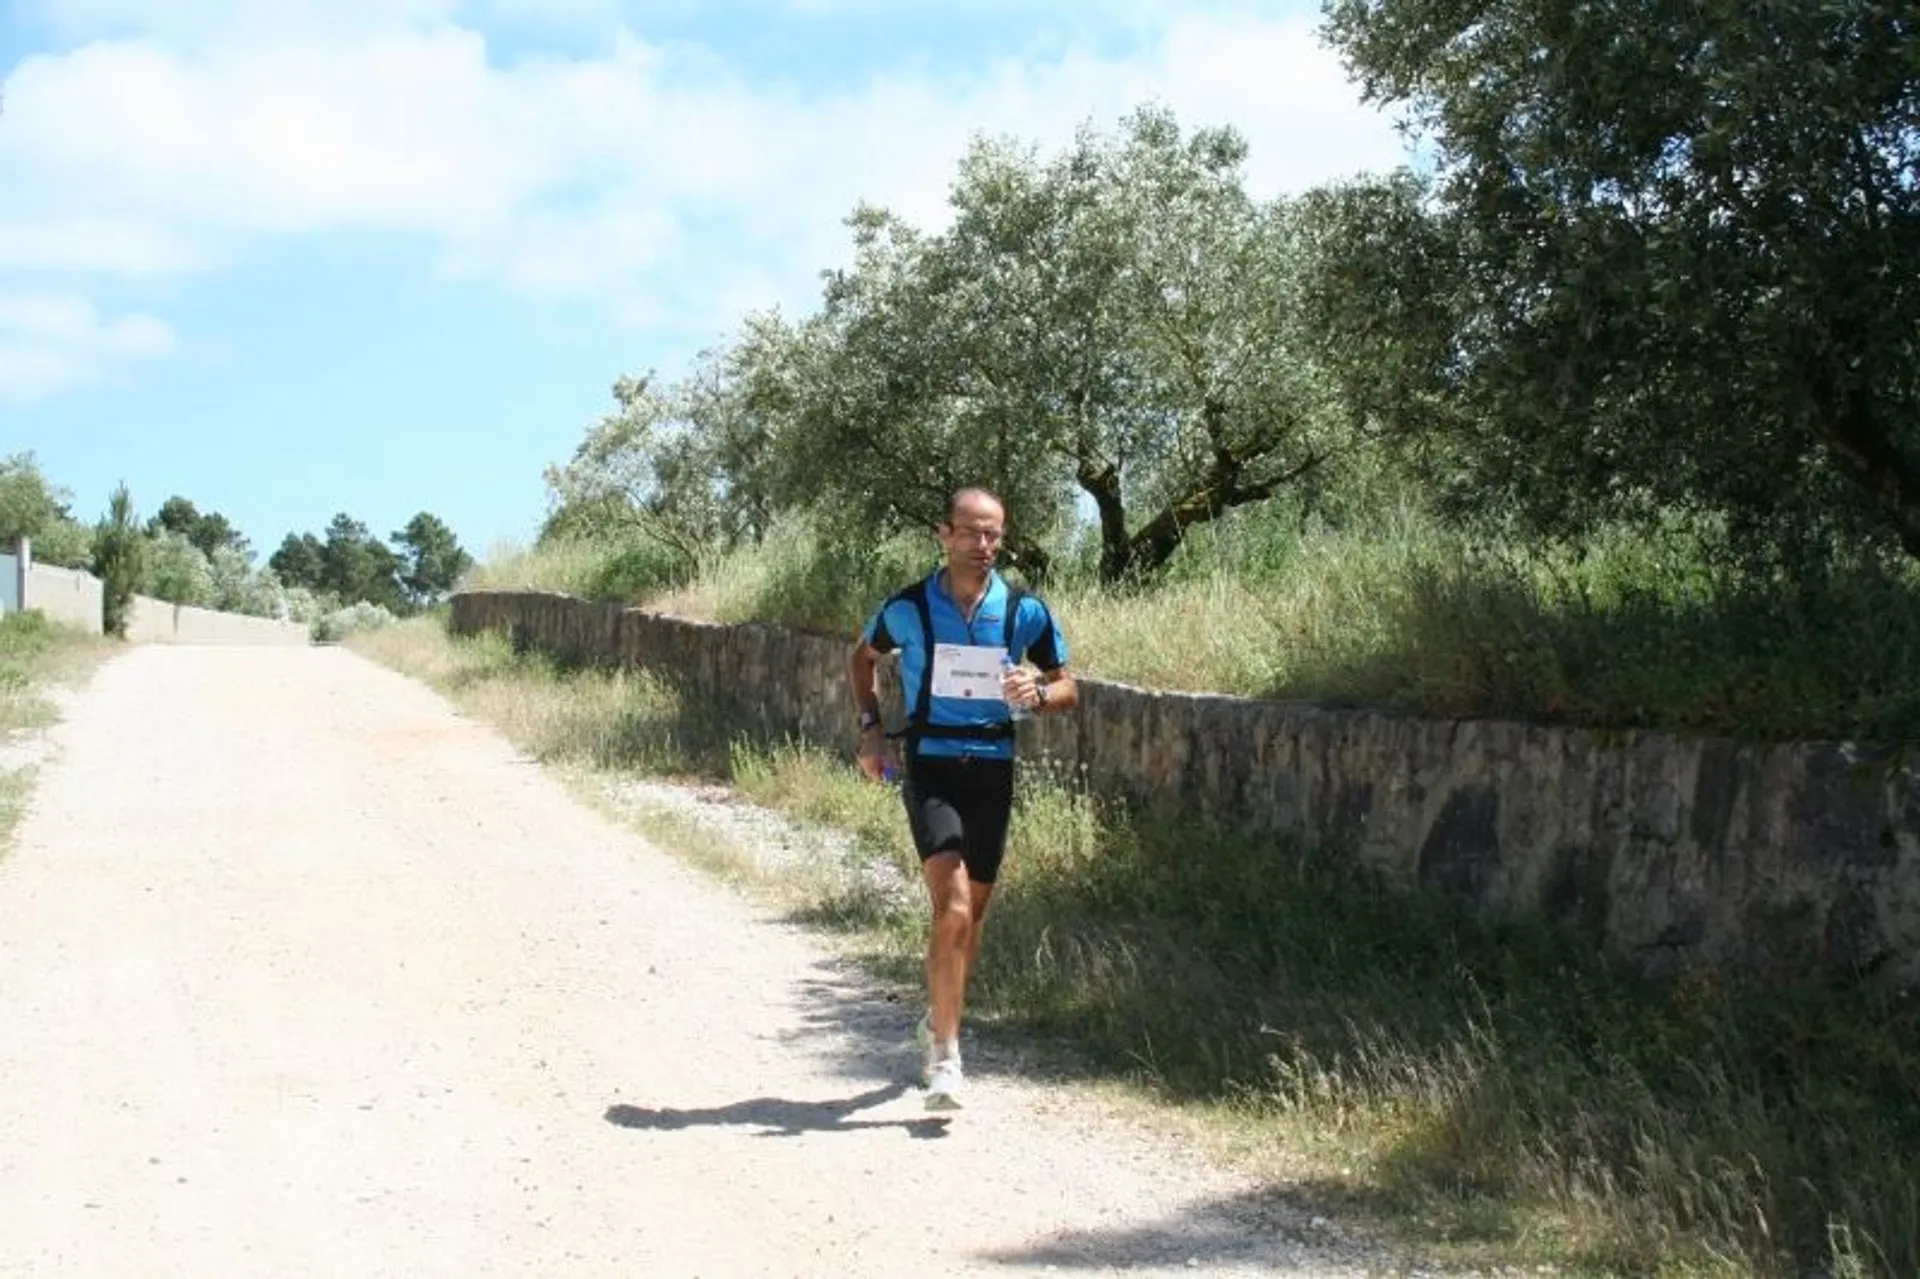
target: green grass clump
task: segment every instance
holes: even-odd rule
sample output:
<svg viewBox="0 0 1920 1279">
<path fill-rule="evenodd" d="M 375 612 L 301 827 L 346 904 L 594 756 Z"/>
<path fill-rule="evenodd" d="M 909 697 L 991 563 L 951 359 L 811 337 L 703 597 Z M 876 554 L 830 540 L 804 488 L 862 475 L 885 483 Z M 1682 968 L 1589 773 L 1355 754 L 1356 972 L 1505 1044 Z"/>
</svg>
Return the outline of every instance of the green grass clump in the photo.
<svg viewBox="0 0 1920 1279">
<path fill-rule="evenodd" d="M 934 570 L 938 549 L 931 538 L 900 537 L 865 543 L 851 543 L 820 535 L 807 520 L 790 520 L 761 546 L 710 558 L 695 579 L 646 601 L 648 607 L 670 613 L 731 623 L 762 622 L 808 632 L 852 636 L 890 593 Z"/>
<path fill-rule="evenodd" d="M 43 696 L 49 686 L 82 678 L 111 650 L 111 642 L 52 622 L 37 611 L 0 615 L 0 736 L 44 726 L 54 719 L 53 705 Z"/>
<path fill-rule="evenodd" d="M 0 747 L 12 736 L 48 726 L 58 717 L 55 705 L 45 694 L 52 685 L 77 681 L 113 650 L 110 642 L 49 621 L 43 614 L 33 611 L 0 615 Z M 0 840 L 7 838 L 22 815 L 31 784 L 31 769 L 19 768 L 0 771 Z"/>
<path fill-rule="evenodd" d="M 639 539 L 596 541 L 578 538 L 550 539 L 532 547 L 502 546 L 485 562 L 475 566 L 461 585 L 465 590 L 517 590 L 532 589 L 557 591 L 598 602 L 638 603 L 691 579 L 695 569 L 686 560 L 659 543 Z"/>
<path fill-rule="evenodd" d="M 1198 533 L 1164 580 L 1134 595 L 1075 579 L 1052 593 L 1083 671 L 1148 687 L 1392 708 L 1440 718 L 1495 717 L 1600 728 L 1689 731 L 1760 740 L 1829 739 L 1900 741 L 1920 736 L 1920 572 L 1908 561 L 1865 556 L 1790 573 L 1730 563 L 1715 538 L 1694 528 L 1616 530 L 1576 544 L 1546 545 L 1446 529 L 1415 513 L 1399 511 L 1364 527 L 1341 530 L 1227 526 Z"/>
</svg>

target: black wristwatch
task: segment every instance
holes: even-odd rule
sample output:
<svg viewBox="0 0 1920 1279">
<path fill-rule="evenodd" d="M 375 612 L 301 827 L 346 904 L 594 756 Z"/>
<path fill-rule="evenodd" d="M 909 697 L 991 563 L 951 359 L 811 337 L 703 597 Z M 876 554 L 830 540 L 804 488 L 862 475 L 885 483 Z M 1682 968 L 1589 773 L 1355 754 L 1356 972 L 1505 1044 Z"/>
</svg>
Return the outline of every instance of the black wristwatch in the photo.
<svg viewBox="0 0 1920 1279">
<path fill-rule="evenodd" d="M 878 712 L 861 712 L 858 722 L 859 731 L 863 733 L 869 729 L 880 726 L 882 722 L 881 717 Z"/>
<path fill-rule="evenodd" d="M 1036 681 L 1036 710 L 1044 710 L 1048 702 L 1047 684 L 1042 681 Z"/>
</svg>

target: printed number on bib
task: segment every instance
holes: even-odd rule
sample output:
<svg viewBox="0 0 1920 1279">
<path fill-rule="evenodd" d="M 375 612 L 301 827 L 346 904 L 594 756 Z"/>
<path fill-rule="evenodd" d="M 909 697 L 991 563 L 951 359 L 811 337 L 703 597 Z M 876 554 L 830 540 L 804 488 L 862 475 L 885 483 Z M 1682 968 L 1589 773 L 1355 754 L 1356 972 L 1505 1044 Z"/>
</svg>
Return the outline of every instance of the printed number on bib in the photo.
<svg viewBox="0 0 1920 1279">
<path fill-rule="evenodd" d="M 937 643 L 935 647 L 931 687 L 933 695 L 944 698 L 1003 701 L 1001 662 L 1005 649 Z"/>
</svg>

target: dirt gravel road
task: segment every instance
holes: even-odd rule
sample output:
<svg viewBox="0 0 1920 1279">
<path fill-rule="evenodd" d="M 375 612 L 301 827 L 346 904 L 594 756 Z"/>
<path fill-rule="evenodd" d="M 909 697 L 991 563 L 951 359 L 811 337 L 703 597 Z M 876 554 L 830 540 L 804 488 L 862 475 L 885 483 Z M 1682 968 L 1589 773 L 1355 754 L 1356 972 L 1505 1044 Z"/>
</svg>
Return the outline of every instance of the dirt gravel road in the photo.
<svg viewBox="0 0 1920 1279">
<path fill-rule="evenodd" d="M 1061 1086 L 980 1073 L 969 1109 L 947 1122 L 926 1118 L 911 1083 L 910 1012 L 835 964 L 832 953 L 574 800 L 560 784 L 427 690 L 345 651 L 142 647 L 113 660 L 67 708 L 23 826 L 0 862 L 0 1274 L 11 1276 L 751 1276 L 1054 1273 L 1363 1274 L 1350 1241 Z"/>
</svg>

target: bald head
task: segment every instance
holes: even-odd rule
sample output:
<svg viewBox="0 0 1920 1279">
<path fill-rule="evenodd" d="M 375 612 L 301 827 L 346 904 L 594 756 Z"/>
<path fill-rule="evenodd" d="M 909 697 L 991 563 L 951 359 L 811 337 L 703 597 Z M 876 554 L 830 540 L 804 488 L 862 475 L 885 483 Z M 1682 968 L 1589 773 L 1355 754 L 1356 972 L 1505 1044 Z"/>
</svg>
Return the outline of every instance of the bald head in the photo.
<svg viewBox="0 0 1920 1279">
<path fill-rule="evenodd" d="M 946 516 L 935 533 L 945 552 L 949 572 L 960 582 L 978 582 L 991 570 L 1004 536 L 1005 516 L 1003 505 L 995 495 L 983 488 L 967 487 L 957 491 L 950 497 Z"/>
<path fill-rule="evenodd" d="M 997 521 L 1004 522 L 1005 514 L 1004 503 L 992 492 L 982 487 L 971 486 L 958 489 L 950 496 L 947 507 L 945 521 L 950 526 L 965 513 L 984 515 L 990 514 Z"/>
</svg>

